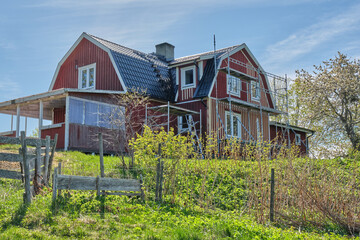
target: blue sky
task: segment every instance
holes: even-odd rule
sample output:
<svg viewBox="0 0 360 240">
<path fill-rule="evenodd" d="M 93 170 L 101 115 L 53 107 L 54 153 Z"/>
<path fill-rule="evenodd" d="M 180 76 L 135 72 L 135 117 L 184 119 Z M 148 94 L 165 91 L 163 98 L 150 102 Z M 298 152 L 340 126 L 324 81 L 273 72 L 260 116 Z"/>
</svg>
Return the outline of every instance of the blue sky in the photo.
<svg viewBox="0 0 360 240">
<path fill-rule="evenodd" d="M 153 52 L 155 44 L 167 41 L 175 46 L 175 58 L 213 49 L 213 34 L 216 35 L 217 49 L 245 42 L 266 71 L 279 75 L 295 76 L 295 70 L 303 68 L 310 71 L 313 65 L 333 57 L 340 51 L 353 58 L 360 58 L 360 2 L 347 0 L 338 1 L 328 0 L 240 0 L 236 1 L 224 0 L 166 0 L 141 0 L 137 1 L 127 0 L 80 0 L 34 1 L 4 1 L 0 10 L 0 102 L 47 91 L 57 65 L 60 60 L 83 31 L 144 52 Z M 0 114 L 0 131 L 10 130 L 9 116 Z M 36 126 L 34 121 L 29 121 L 30 128 Z"/>
</svg>

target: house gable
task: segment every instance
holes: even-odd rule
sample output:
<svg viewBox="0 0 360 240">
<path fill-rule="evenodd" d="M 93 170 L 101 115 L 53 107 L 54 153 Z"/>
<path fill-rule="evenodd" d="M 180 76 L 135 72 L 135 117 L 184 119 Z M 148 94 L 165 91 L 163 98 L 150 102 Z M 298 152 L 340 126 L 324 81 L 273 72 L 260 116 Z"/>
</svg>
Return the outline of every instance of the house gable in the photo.
<svg viewBox="0 0 360 240">
<path fill-rule="evenodd" d="M 113 57 L 109 49 L 101 44 L 85 33 L 83 33 L 66 54 L 59 63 L 55 72 L 53 79 L 49 88 L 49 91 L 61 88 L 78 88 L 79 74 L 78 69 L 85 66 L 96 63 L 96 83 L 95 90 L 106 90 L 126 92 L 126 87 L 118 70 L 115 66 Z"/>
<path fill-rule="evenodd" d="M 227 98 L 229 95 L 227 91 L 227 75 L 228 57 L 230 60 L 230 64 L 229 64 L 232 75 L 239 75 L 241 80 L 240 88 L 241 90 L 239 95 L 230 95 L 235 99 L 252 103 L 258 104 L 259 102 L 255 100 L 251 97 L 250 91 L 251 79 L 256 82 L 258 78 L 258 70 L 260 73 L 261 84 L 260 88 L 265 90 L 261 91 L 261 96 L 260 98 L 262 106 L 270 108 L 274 108 L 273 100 L 272 95 L 269 90 L 269 83 L 267 78 L 264 73 L 265 72 L 246 45 L 247 44 L 243 44 L 234 49 L 227 54 L 222 54 L 222 56 L 218 57 L 216 78 L 217 86 L 215 84 L 214 77 L 209 93 L 209 97 Z"/>
</svg>

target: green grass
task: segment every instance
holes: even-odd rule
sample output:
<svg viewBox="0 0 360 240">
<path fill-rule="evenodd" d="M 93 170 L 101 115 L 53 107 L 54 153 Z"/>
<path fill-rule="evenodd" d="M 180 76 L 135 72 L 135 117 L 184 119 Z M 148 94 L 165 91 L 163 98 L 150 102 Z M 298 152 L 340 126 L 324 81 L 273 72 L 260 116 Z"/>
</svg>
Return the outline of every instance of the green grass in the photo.
<svg viewBox="0 0 360 240">
<path fill-rule="evenodd" d="M 205 208 L 194 202 L 189 203 L 191 207 L 186 206 L 181 198 L 181 194 L 186 192 L 186 185 L 178 184 L 179 194 L 178 199 L 175 203 L 171 203 L 171 197 L 165 199 L 165 203 L 159 204 L 152 201 L 150 187 L 147 193 L 149 197 L 145 204 L 136 198 L 113 196 L 108 196 L 104 199 L 96 196 L 96 192 L 86 191 L 63 191 L 62 195 L 58 197 L 54 215 L 51 200 L 52 193 L 50 189 L 44 189 L 43 193 L 37 196 L 29 207 L 22 204 L 24 190 L 20 181 L 0 179 L 0 239 L 347 239 L 347 236 L 335 235 L 335 228 L 328 231 L 307 228 L 305 232 L 298 229 L 275 227 L 268 223 L 263 225 L 258 223 L 250 216 L 242 212 L 241 205 L 237 205 L 233 200 L 244 195 L 244 191 L 234 192 L 235 187 L 231 185 L 231 178 L 238 177 L 244 177 L 249 171 L 249 162 L 243 162 L 239 171 L 230 176 L 230 172 L 226 172 L 233 167 L 222 164 L 224 177 L 217 191 L 223 202 L 216 208 Z M 76 152 L 63 152 L 56 155 L 56 162 L 63 162 L 63 174 L 70 174 L 92 176 L 99 175 L 99 157 Z M 115 157 L 104 157 L 106 176 L 122 176 L 121 161 Z M 200 173 L 204 162 L 192 163 L 199 164 L 198 168 L 194 167 L 190 175 L 191 184 L 195 184 L 201 181 Z M 240 181 L 238 187 L 242 188 L 244 183 Z M 347 166 L 348 162 L 343 162 L 344 166 Z M 209 177 L 210 186 L 213 185 Z M 101 213 L 104 208 L 104 214 Z"/>
<path fill-rule="evenodd" d="M 51 206 L 51 192 L 45 189 L 43 194 L 36 197 L 30 206 L 22 206 L 22 186 L 14 181 L 6 180 L 0 180 L 0 190 L 11 188 L 11 192 L 0 204 L 0 239 L 62 239 L 66 238 L 73 239 L 331 239 L 341 239 L 340 236 L 326 234 L 322 235 L 315 233 L 300 233 L 296 230 L 290 229 L 283 229 L 256 224 L 251 218 L 242 215 L 236 211 L 205 211 L 199 208 L 191 211 L 174 206 L 168 205 L 160 206 L 151 202 L 144 204 L 138 200 L 124 197 L 108 196 L 104 199 L 105 211 L 104 217 L 100 214 L 102 206 L 102 199 L 97 197 L 94 192 L 65 192 L 57 201 L 58 208 L 53 216 Z M 4 192 L 0 192 L 3 197 Z"/>
</svg>

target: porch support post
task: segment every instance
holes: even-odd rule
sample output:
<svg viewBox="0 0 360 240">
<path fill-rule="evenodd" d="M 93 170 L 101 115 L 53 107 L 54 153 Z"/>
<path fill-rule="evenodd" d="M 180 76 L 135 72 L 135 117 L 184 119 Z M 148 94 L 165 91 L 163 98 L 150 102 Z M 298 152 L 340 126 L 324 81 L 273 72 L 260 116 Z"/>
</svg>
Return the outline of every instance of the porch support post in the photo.
<svg viewBox="0 0 360 240">
<path fill-rule="evenodd" d="M 11 116 L 11 133 L 13 130 L 13 113 Z"/>
<path fill-rule="evenodd" d="M 39 105 L 39 115 L 38 130 L 38 136 L 41 140 L 41 131 L 43 123 L 43 104 L 42 100 L 40 100 Z"/>
<path fill-rule="evenodd" d="M 68 150 L 69 142 L 69 97 L 67 94 L 66 99 L 65 116 L 65 133 L 64 146 L 64 150 L 66 151 Z"/>
<path fill-rule="evenodd" d="M 25 117 L 25 136 L 27 132 L 27 117 Z"/>
<path fill-rule="evenodd" d="M 17 112 L 16 127 L 16 137 L 19 137 L 20 131 L 20 105 L 17 105 Z"/>
</svg>

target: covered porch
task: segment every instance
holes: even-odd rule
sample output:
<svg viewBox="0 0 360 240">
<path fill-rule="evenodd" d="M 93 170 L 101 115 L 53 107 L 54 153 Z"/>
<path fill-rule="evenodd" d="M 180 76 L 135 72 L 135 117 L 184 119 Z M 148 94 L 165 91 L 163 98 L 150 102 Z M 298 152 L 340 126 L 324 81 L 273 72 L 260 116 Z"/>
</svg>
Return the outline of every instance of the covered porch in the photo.
<svg viewBox="0 0 360 240">
<path fill-rule="evenodd" d="M 99 112 L 107 111 L 115 105 L 107 103 L 106 99 L 109 99 L 111 94 L 119 94 L 118 91 L 95 90 L 69 89 L 59 89 L 56 90 L 2 102 L 0 104 L 0 113 L 8 115 L 11 115 L 11 122 L 8 131 L 0 133 L 0 135 L 5 136 L 20 137 L 20 131 L 24 130 L 20 128 L 20 120 L 25 121 L 25 132 L 27 129 L 27 118 L 31 118 L 37 121 L 36 127 L 38 130 L 38 138 L 44 138 L 48 135 L 52 138 L 58 133 L 58 141 L 57 148 L 66 150 L 73 149 L 84 149 L 86 151 L 92 151 L 95 149 L 85 149 L 89 145 L 96 145 L 90 144 L 86 130 L 90 128 L 95 131 L 101 128 L 104 130 L 109 127 L 99 119 Z"/>
<path fill-rule="evenodd" d="M 25 122 L 25 132 L 27 131 L 28 122 L 28 118 L 33 118 L 38 120 L 37 128 L 38 130 L 38 137 L 43 138 L 47 135 L 54 137 L 57 132 L 59 135 L 59 141 L 61 138 L 60 134 L 63 136 L 65 132 L 65 121 L 60 119 L 54 119 L 54 109 L 65 109 L 66 103 L 66 99 L 68 95 L 66 89 L 57 90 L 15 99 L 3 102 L 0 103 L 0 113 L 8 115 L 11 115 L 10 131 L 1 132 L 0 135 L 5 136 L 20 137 L 20 122 L 21 118 L 24 118 Z M 44 125 L 45 120 L 51 121 L 51 125 Z M 64 146 L 64 143 L 60 141 L 57 146 Z"/>
</svg>

